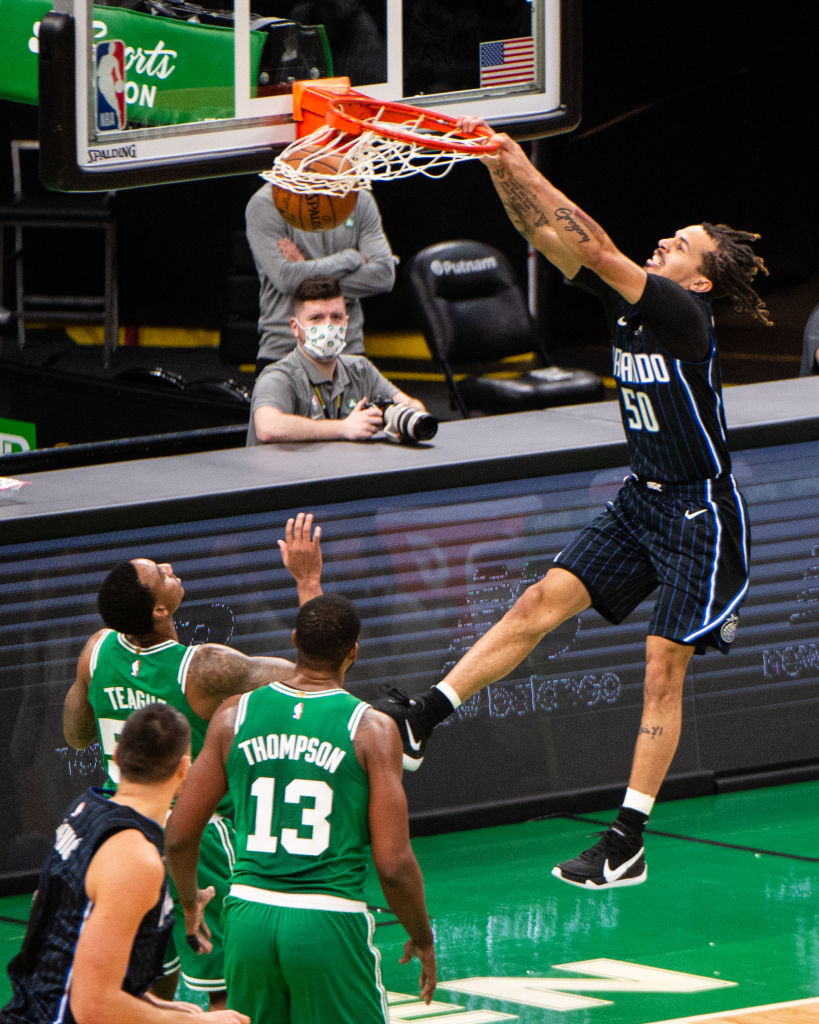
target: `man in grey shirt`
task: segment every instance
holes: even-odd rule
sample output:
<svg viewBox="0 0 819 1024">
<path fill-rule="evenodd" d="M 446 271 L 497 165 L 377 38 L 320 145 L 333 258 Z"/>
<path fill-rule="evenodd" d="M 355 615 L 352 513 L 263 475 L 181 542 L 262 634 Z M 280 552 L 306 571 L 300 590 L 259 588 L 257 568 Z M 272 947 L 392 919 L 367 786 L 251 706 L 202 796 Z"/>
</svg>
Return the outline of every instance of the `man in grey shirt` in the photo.
<svg viewBox="0 0 819 1024">
<path fill-rule="evenodd" d="M 247 441 L 248 446 L 278 441 L 367 440 L 384 427 L 383 414 L 375 403 L 396 402 L 425 413 L 423 404 L 404 393 L 386 379 L 365 356 L 343 356 L 348 318 L 338 279 L 317 275 L 300 283 L 293 296 L 294 311 L 289 324 L 296 346 L 291 353 L 264 369 L 257 379 L 253 391 Z"/>
<path fill-rule="evenodd" d="M 373 195 L 366 191 L 359 192 L 357 202 L 350 216 L 340 225 L 327 231 L 307 232 L 288 225 L 275 208 L 270 184 L 264 184 L 250 199 L 246 208 L 246 232 L 260 281 L 259 345 L 256 372 L 293 351 L 294 341 L 290 323 L 293 293 L 301 281 L 316 275 L 334 276 L 339 279 L 350 319 L 347 334 L 347 352 L 363 354 L 363 317 L 360 298 L 391 291 L 395 280 L 395 259 L 383 229 L 380 214 Z"/>
</svg>

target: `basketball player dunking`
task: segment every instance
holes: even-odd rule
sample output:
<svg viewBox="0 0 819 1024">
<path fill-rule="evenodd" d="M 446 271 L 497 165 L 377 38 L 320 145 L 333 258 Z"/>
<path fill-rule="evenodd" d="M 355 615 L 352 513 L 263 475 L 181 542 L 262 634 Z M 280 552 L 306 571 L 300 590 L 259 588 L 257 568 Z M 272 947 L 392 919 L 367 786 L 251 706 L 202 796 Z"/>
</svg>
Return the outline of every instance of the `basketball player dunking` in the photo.
<svg viewBox="0 0 819 1024">
<path fill-rule="evenodd" d="M 430 731 L 466 699 L 515 668 L 547 633 L 590 606 L 617 624 L 654 590 L 658 593 L 647 636 L 643 708 L 626 796 L 615 821 L 594 847 L 555 867 L 552 874 L 564 881 L 593 889 L 637 884 L 647 878 L 642 835 L 680 736 L 683 683 L 691 655 L 712 646 L 726 653 L 735 637 L 739 609 L 748 587 L 749 530 L 745 503 L 731 474 L 710 298 L 729 297 L 736 308 L 768 324 L 767 310 L 750 283 L 766 267 L 749 245 L 759 236 L 709 223 L 691 225 L 660 241 L 651 258 L 642 267 L 624 256 L 600 227 L 536 170 L 519 146 L 505 135 L 496 135 L 500 150 L 484 160 L 513 225 L 567 277 L 601 299 L 612 331 L 613 366 L 633 471 L 612 503 L 557 555 L 546 576 L 527 590 L 503 618 L 470 649 L 440 684 L 411 698 L 395 696 L 374 705 L 397 719 L 404 739 L 405 757 L 419 765 Z M 465 118 L 459 123 L 465 131 L 474 130 L 478 122 Z"/>
</svg>

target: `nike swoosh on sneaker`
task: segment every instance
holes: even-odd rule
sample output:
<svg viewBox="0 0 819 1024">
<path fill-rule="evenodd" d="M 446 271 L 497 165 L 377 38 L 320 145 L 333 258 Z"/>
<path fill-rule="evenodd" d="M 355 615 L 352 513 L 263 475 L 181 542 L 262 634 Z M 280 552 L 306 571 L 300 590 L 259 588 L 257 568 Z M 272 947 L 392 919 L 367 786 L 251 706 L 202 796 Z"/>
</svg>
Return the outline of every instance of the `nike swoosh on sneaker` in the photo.
<svg viewBox="0 0 819 1024">
<path fill-rule="evenodd" d="M 416 751 L 420 751 L 422 745 L 420 741 L 417 741 L 411 728 L 409 722 L 405 721 L 405 726 L 409 745 L 412 750 Z"/>
<path fill-rule="evenodd" d="M 706 512 L 707 510 L 705 507 L 696 511 L 686 510 L 684 514 L 686 519 L 690 520 Z"/>
<path fill-rule="evenodd" d="M 607 883 L 611 883 L 620 880 L 625 874 L 639 859 L 643 854 L 643 847 L 631 858 L 615 868 L 610 867 L 608 857 L 603 865 L 603 875 L 604 879 Z"/>
</svg>

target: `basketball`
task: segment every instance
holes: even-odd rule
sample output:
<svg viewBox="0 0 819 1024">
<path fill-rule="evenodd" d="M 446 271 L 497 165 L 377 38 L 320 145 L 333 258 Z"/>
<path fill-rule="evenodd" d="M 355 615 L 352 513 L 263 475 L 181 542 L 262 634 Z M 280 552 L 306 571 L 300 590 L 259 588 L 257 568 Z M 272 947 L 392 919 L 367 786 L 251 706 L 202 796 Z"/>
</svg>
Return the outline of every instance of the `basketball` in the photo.
<svg viewBox="0 0 819 1024">
<path fill-rule="evenodd" d="M 334 194 L 295 192 L 274 184 L 272 190 L 274 204 L 284 220 L 291 226 L 307 232 L 323 231 L 336 227 L 349 217 L 357 203 L 357 192 L 353 190 L 344 195 Z M 348 164 L 343 154 L 329 153 L 315 157 L 304 170 L 314 174 L 335 175 Z M 310 151 L 301 150 L 291 154 L 283 161 L 289 166 L 296 168 Z"/>
</svg>

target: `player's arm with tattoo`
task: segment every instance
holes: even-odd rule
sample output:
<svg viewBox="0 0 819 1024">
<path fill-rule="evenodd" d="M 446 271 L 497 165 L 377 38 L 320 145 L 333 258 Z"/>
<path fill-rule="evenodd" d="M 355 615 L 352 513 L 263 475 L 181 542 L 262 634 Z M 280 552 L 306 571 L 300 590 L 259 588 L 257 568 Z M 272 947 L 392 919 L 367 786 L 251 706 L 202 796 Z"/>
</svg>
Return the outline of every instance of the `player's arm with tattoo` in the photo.
<svg viewBox="0 0 819 1024">
<path fill-rule="evenodd" d="M 541 184 L 545 181 L 525 158 L 521 150 L 522 163 L 506 161 L 505 154 L 485 159 L 494 185 L 512 223 L 534 248 L 543 254 L 568 278 L 574 277 L 582 263 L 566 244 L 551 218 L 540 194 Z"/>
<path fill-rule="evenodd" d="M 519 145 L 505 136 L 498 136 L 502 143 L 497 155 L 486 160 L 502 198 L 505 192 L 513 195 L 518 218 L 525 218 L 529 228 L 528 239 L 569 277 L 573 277 L 582 265 L 587 267 L 631 301 L 638 301 L 644 289 L 646 272 L 622 254 L 599 224 L 534 168 Z"/>
<path fill-rule="evenodd" d="M 568 278 L 573 278 L 582 266 L 589 268 L 630 302 L 639 301 L 645 286 L 646 272 L 619 251 L 602 227 L 537 170 L 517 143 L 504 134 L 492 136 L 500 144 L 497 152 L 483 158 L 500 197 L 514 226 Z M 474 130 L 476 119 L 462 119 L 463 128 Z"/>
<path fill-rule="evenodd" d="M 261 656 L 251 657 L 225 645 L 210 643 L 198 647 L 191 661 L 186 681 L 186 696 L 194 712 L 201 717 L 209 720 L 221 703 L 228 697 L 245 692 L 274 681 L 287 681 L 295 670 L 294 662 L 282 658 Z M 285 538 L 277 541 L 284 565 L 296 581 L 300 605 L 322 593 L 321 583 L 322 557 L 320 542 L 321 528 L 313 525 L 313 513 L 300 513 L 286 521 Z"/>
<path fill-rule="evenodd" d="M 188 670 L 185 694 L 194 712 L 199 716 L 208 720 L 227 697 L 245 692 L 274 681 L 287 681 L 296 669 L 294 663 L 282 658 L 261 656 L 251 657 L 225 645 L 209 643 L 197 648 Z"/>
</svg>

